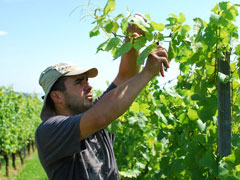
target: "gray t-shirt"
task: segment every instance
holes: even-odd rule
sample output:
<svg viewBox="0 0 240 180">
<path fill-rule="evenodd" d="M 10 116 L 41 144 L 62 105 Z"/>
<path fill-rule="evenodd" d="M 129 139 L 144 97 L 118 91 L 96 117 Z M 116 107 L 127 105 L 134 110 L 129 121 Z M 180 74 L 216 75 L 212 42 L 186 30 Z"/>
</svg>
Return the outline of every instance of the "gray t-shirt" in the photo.
<svg viewBox="0 0 240 180">
<path fill-rule="evenodd" d="M 81 114 L 78 115 L 69 117 L 67 116 L 55 116 L 43 122 L 37 129 L 35 135 L 35 140 L 38 151 L 40 161 L 47 174 L 49 179 L 54 180 L 120 180 L 118 169 L 113 150 L 113 146 L 115 134 L 110 134 L 107 130 L 103 129 L 90 136 L 85 139 L 80 141 L 80 124 Z M 106 92 L 115 87 L 116 86 L 112 84 Z"/>
</svg>

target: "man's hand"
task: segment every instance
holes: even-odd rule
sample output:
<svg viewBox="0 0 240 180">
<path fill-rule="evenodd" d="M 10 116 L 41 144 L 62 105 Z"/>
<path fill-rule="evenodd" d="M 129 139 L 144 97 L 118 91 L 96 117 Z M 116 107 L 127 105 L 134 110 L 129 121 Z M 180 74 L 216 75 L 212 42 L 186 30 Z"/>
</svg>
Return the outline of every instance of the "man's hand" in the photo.
<svg viewBox="0 0 240 180">
<path fill-rule="evenodd" d="M 136 62 L 138 57 L 139 53 L 136 49 L 132 48 L 130 51 L 122 56 L 120 65 L 119 72 L 117 76 L 114 81 L 114 84 L 118 86 L 120 85 L 134 76 L 138 73 L 139 73 L 140 67 Z M 130 40 L 129 34 L 132 33 L 131 38 L 132 36 L 135 40 L 136 39 L 146 33 L 137 26 L 137 25 L 129 23 L 128 25 L 127 32 L 126 42 L 129 42 Z M 135 14 L 135 16 L 142 18 L 145 23 L 146 21 L 146 20 L 144 16 L 140 14 Z"/>
<path fill-rule="evenodd" d="M 152 74 L 153 76 L 153 77 L 159 74 L 159 71 L 164 78 L 164 76 L 163 66 L 166 66 L 168 68 L 170 67 L 168 59 L 168 54 L 166 50 L 162 46 L 158 46 L 149 56 L 147 60 L 146 67 L 145 65 L 144 71 L 145 71 Z"/>
<path fill-rule="evenodd" d="M 132 37 L 135 39 L 136 39 L 142 35 L 145 35 L 145 32 L 136 25 L 134 24 L 129 23 L 128 26 L 127 31 L 126 29 L 127 33 L 127 38 L 126 40 L 128 43 L 129 39 L 129 33 L 132 33 Z M 143 17 L 145 16 L 139 13 L 137 13 L 133 16 L 136 17 L 139 19 L 143 19 L 142 20 L 145 24 L 147 21 L 145 17 Z"/>
</svg>

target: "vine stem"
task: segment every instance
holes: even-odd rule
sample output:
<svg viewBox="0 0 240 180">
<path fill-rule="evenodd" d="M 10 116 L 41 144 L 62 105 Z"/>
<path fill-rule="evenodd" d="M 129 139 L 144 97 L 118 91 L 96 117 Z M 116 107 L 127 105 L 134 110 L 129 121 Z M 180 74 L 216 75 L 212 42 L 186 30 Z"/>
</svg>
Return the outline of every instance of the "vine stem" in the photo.
<svg viewBox="0 0 240 180">
<path fill-rule="evenodd" d="M 17 169 L 16 166 L 16 154 L 14 153 L 12 153 L 12 165 L 15 170 Z"/>
<path fill-rule="evenodd" d="M 7 153 L 4 153 L 4 157 L 6 164 L 6 176 L 9 176 L 9 158 Z"/>
</svg>

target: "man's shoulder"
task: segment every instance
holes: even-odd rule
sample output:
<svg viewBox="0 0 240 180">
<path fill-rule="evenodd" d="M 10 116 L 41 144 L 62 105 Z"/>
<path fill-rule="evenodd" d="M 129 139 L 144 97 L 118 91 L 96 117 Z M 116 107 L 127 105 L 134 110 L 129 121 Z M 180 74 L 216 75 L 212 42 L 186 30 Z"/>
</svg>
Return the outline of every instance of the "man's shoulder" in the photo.
<svg viewBox="0 0 240 180">
<path fill-rule="evenodd" d="M 48 133 L 52 131 L 52 130 L 56 130 L 56 128 L 61 129 L 61 127 L 64 127 L 68 125 L 68 124 L 75 123 L 80 120 L 81 114 L 74 116 L 67 116 L 59 115 L 51 117 L 48 119 L 44 121 L 38 126 L 36 130 L 36 134 L 39 133 Z"/>
<path fill-rule="evenodd" d="M 65 122 L 67 120 L 69 120 L 80 119 L 81 115 L 82 114 L 80 114 L 73 116 L 69 116 L 59 115 L 51 117 L 45 121 L 40 124 L 39 127 L 44 126 L 53 125 L 58 123 Z"/>
<path fill-rule="evenodd" d="M 44 125 L 58 122 L 59 121 L 63 121 L 69 118 L 71 116 L 56 115 L 58 116 L 55 116 L 51 117 L 42 123 L 42 125 Z"/>
</svg>

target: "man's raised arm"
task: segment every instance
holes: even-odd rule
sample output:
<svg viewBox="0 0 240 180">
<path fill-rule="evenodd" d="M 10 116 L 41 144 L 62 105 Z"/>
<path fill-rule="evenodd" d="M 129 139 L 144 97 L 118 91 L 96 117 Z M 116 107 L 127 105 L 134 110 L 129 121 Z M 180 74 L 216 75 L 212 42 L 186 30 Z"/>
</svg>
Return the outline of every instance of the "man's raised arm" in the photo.
<svg viewBox="0 0 240 180">
<path fill-rule="evenodd" d="M 104 128 L 107 126 L 124 113 L 129 107 L 140 92 L 154 76 L 156 76 L 163 68 L 163 64 L 169 68 L 168 57 L 166 50 L 160 46 L 151 53 L 143 70 L 132 78 L 124 82 L 123 83 L 104 95 L 95 105 L 84 113 L 83 114 L 80 121 L 80 138 L 83 139 L 91 135 L 99 130 Z"/>
<path fill-rule="evenodd" d="M 138 51 L 133 48 L 130 51 L 122 56 L 119 68 L 119 72 L 118 72 L 117 76 L 114 81 L 114 84 L 118 86 L 132 77 L 138 73 L 140 69 L 140 67 L 141 66 L 137 65 L 137 60 L 139 53 L 139 51 Z M 145 34 L 144 31 L 143 31 L 135 25 L 131 24 L 129 24 L 127 30 L 127 32 L 126 43 L 130 41 L 129 36 L 128 38 L 129 33 L 132 33 L 132 37 L 135 39 L 137 39 L 139 37 L 144 35 Z M 136 14 L 135 16 L 140 16 L 146 21 L 145 17 L 144 16 L 140 14 Z"/>
</svg>

